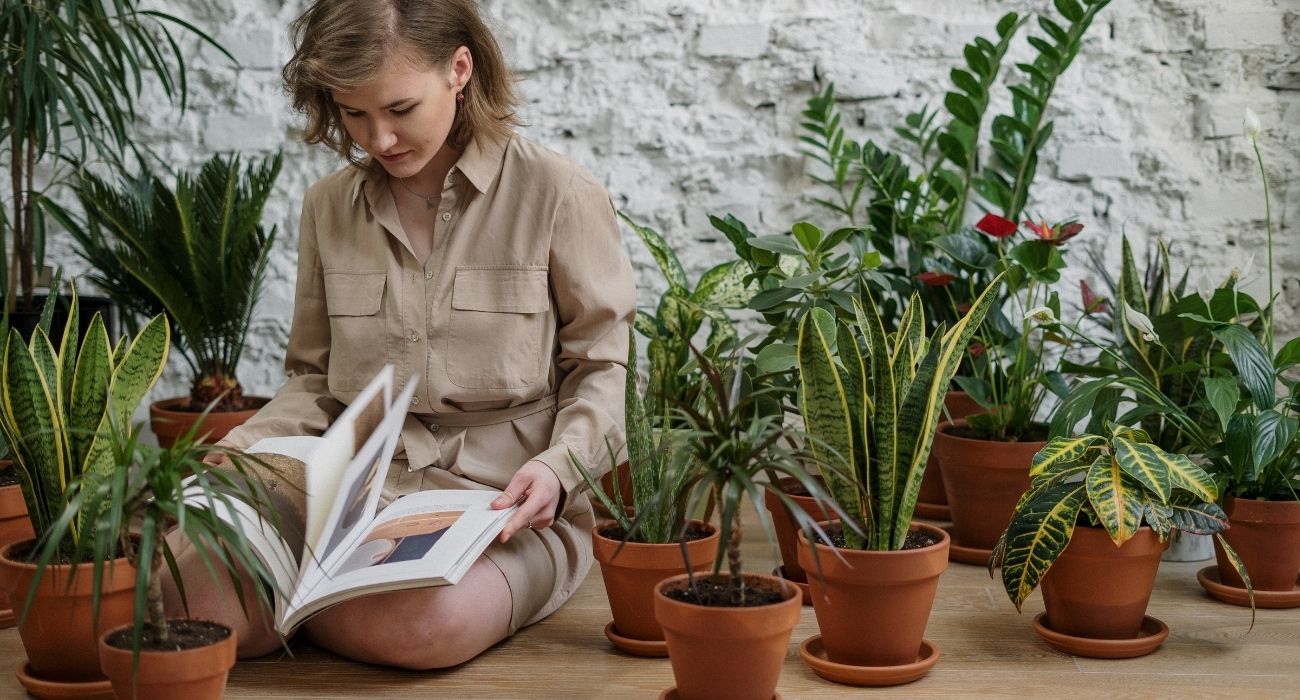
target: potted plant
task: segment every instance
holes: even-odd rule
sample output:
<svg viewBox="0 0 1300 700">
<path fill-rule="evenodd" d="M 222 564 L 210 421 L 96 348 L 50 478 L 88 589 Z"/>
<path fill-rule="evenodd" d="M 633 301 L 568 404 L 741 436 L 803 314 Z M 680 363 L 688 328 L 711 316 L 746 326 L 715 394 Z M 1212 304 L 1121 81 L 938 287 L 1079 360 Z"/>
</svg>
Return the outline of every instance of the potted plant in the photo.
<svg viewBox="0 0 1300 700">
<path fill-rule="evenodd" d="M 86 337 L 78 342 L 78 302 L 74 286 L 68 320 L 57 352 L 40 326 L 26 344 L 13 328 L 5 343 L 0 381 L 0 428 L 18 473 L 31 524 L 38 539 L 13 543 L 0 550 L 0 587 L 16 605 L 24 600 L 18 626 L 29 661 L 19 670 L 19 680 L 38 697 L 65 692 L 93 692 L 108 689 L 96 660 L 96 630 L 129 622 L 132 608 L 131 583 L 135 575 L 128 562 L 109 549 L 102 552 L 111 561 L 103 576 L 77 575 L 79 541 L 85 534 L 85 523 L 79 520 L 60 525 L 59 518 L 69 500 L 69 486 L 77 481 L 93 486 L 112 476 L 114 465 L 106 427 L 128 421 L 134 409 L 161 374 L 170 340 L 166 318 L 159 316 L 148 322 L 135 337 L 111 346 L 101 316 L 93 316 Z M 60 563 L 51 563 L 36 586 L 37 568 L 32 562 L 38 540 L 57 548 Z M 100 605 L 92 606 L 92 594 L 100 595 Z"/>
<path fill-rule="evenodd" d="M 941 574 L 947 567 L 949 538 L 942 529 L 911 521 L 947 389 L 970 339 L 998 296 L 999 276 L 952 328 L 926 339 L 923 306 L 916 295 L 905 309 L 898 333 L 887 334 L 872 299 L 856 306 L 856 323 L 839 325 L 824 309 L 814 308 L 800 325 L 799 348 L 801 413 L 811 438 L 810 447 L 832 495 L 856 529 L 824 524 L 833 538 L 815 542 L 801 535 L 799 557 L 805 569 L 824 561 L 820 574 L 809 582 L 821 634 L 803 642 L 800 653 L 816 673 L 832 680 L 858 685 L 892 685 L 920 679 L 938 660 L 939 650 L 923 636 Z M 868 627 L 879 633 L 863 635 Z"/>
<path fill-rule="evenodd" d="M 83 223 L 55 204 L 48 208 L 73 234 L 79 255 L 96 268 L 90 277 L 132 316 L 146 318 L 164 312 L 178 331 L 178 347 L 192 370 L 190 396 L 156 402 L 150 408 L 153 430 L 164 447 L 202 416 L 200 432 L 214 442 L 249 418 L 270 399 L 246 396 L 236 376 L 251 318 L 260 293 L 276 229 L 266 230 L 261 223 L 263 209 L 281 169 L 280 154 L 242 167 L 239 157 L 212 156 L 196 174 L 179 173 L 173 189 L 147 169 L 135 178 L 124 177 L 118 187 L 87 172 L 74 188 L 87 217 Z"/>
<path fill-rule="evenodd" d="M 196 546 L 215 576 L 229 576 L 232 582 L 243 573 L 272 583 L 276 580 L 249 544 L 245 528 L 252 524 L 217 514 L 235 512 L 236 499 L 253 508 L 266 525 L 279 525 L 267 491 L 239 453 L 203 445 L 193 427 L 165 449 L 139 442 L 139 429 L 114 424 L 109 430 L 113 471 L 104 481 L 78 484 L 55 526 L 57 530 L 79 521 L 84 535 L 77 541 L 73 559 L 87 561 L 95 579 L 105 575 L 105 554 L 115 551 L 123 554 L 133 570 L 134 615 L 123 625 L 100 631 L 96 658 L 111 682 L 115 696 L 122 699 L 163 700 L 174 698 L 217 700 L 222 697 L 227 675 L 236 660 L 236 640 L 233 630 L 218 623 L 189 619 L 168 619 L 163 608 L 163 566 L 174 567 L 174 555 L 166 537 L 172 530 Z M 49 540 L 35 563 L 38 577 L 58 553 L 58 544 Z M 203 459 L 215 449 L 229 458 L 227 464 L 216 468 Z M 240 602 L 270 606 L 267 587 L 257 586 L 258 600 Z M 176 586 L 185 604 L 183 581 Z"/>
<path fill-rule="evenodd" d="M 793 433 L 783 425 L 781 415 L 759 409 L 760 401 L 777 398 L 778 389 L 755 381 L 742 364 L 735 349 L 730 359 L 711 359 L 691 348 L 707 382 L 699 404 L 678 406 L 687 428 L 684 439 L 686 474 L 669 478 L 659 498 L 674 503 L 673 522 L 676 533 L 685 531 L 686 515 L 707 502 L 717 506 L 720 541 L 711 574 L 698 576 L 691 572 L 663 580 L 655 587 L 654 614 L 663 629 L 676 683 L 675 696 L 685 699 L 772 698 L 791 633 L 801 614 L 799 590 L 781 578 L 744 572 L 741 556 L 741 505 L 746 499 L 757 511 L 764 530 L 770 535 L 770 523 L 762 506 L 763 490 L 776 488 L 774 477 L 794 477 L 826 507 L 840 513 L 817 483 L 802 469 L 801 454 L 781 442 Z M 795 516 L 805 528 L 817 528 L 807 515 L 797 510 Z M 737 342 L 733 347 L 744 348 L 749 339 Z M 725 560 L 729 572 L 720 573 Z M 768 481 L 756 479 L 766 473 Z"/>
<path fill-rule="evenodd" d="M 7 4 L 0 51 L 6 75 L 0 82 L 0 101 L 10 157 L 6 160 L 12 212 L 0 218 L 0 228 L 10 242 L 0 257 L 0 291 L 15 328 L 28 338 L 38 322 L 42 301 L 34 293 L 42 275 L 47 222 L 38 209 L 50 187 L 61 183 L 60 169 L 47 181 L 43 168 L 54 161 L 86 161 L 90 155 L 116 162 L 130 146 L 128 127 L 136 116 L 135 106 L 147 76 L 153 75 L 167 98 L 185 107 L 187 99 L 186 61 L 174 29 L 180 28 L 235 60 L 205 33 L 171 14 L 141 7 L 139 0 L 104 3 L 97 0 L 48 0 Z M 95 305 L 96 299 L 82 298 L 82 309 Z M 63 324 L 55 324 L 54 333 L 62 331 Z M 99 306 L 106 311 L 106 300 L 99 300 Z"/>
<path fill-rule="evenodd" d="M 34 537 L 23 496 L 17 471 L 13 466 L 6 443 L 0 438 L 0 547 L 19 541 Z M 16 618 L 7 594 L 0 590 L 0 630 L 14 625 Z M 0 309 L 0 337 L 8 338 L 9 326 L 7 309 Z M 54 298 L 47 296 L 45 307 L 52 307 Z"/>
<path fill-rule="evenodd" d="M 1000 562 L 1004 587 L 1017 610 L 1041 582 L 1046 611 L 1035 618 L 1034 629 L 1050 646 L 1071 654 L 1104 658 L 1127 658 L 1152 653 L 1169 633 L 1164 623 L 1145 615 L 1166 541 L 1174 530 L 1215 535 L 1222 542 L 1221 532 L 1228 528 L 1227 517 L 1217 504 L 1218 490 L 1211 476 L 1185 456 L 1162 451 L 1142 429 L 1113 426 L 1106 435 L 1087 434 L 1054 439 L 1033 458 L 1031 487 L 1017 503 L 1012 521 L 1001 537 L 989 569 Z M 1224 547 L 1235 571 L 1246 573 L 1230 547 Z"/>
<path fill-rule="evenodd" d="M 653 431 L 636 380 L 636 345 L 629 343 L 628 370 L 625 398 L 630 495 L 627 499 L 617 476 L 607 490 L 571 450 L 569 457 L 611 519 L 593 527 L 593 553 L 600 566 L 614 620 L 605 629 L 605 634 L 618 649 L 637 656 L 664 657 L 668 654 L 662 628 L 654 618 L 653 589 L 664 578 L 689 570 L 699 573 L 712 569 L 718 538 L 717 529 L 699 520 L 690 519 L 683 538 L 673 525 L 674 502 L 656 496 L 678 492 L 682 484 L 670 484 L 669 480 L 687 478 L 689 471 L 674 468 L 675 448 L 672 431 Z M 616 469 L 617 457 L 611 449 L 610 465 Z"/>
</svg>

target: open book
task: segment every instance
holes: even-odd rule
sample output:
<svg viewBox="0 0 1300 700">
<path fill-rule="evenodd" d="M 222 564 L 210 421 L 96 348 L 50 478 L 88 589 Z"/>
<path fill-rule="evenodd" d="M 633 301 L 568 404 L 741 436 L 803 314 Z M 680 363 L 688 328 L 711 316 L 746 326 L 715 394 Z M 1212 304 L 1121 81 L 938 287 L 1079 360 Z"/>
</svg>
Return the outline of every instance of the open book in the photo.
<svg viewBox="0 0 1300 700">
<path fill-rule="evenodd" d="M 515 509 L 491 510 L 490 503 L 502 492 L 493 490 L 434 490 L 407 495 L 378 510 L 382 488 L 418 377 L 410 381 L 395 399 L 392 366 L 384 367 L 322 436 L 268 437 L 245 450 L 274 466 L 283 482 L 305 484 L 305 494 L 288 494 L 291 512 L 283 514 L 282 534 L 244 502 L 231 498 L 235 513 L 195 492 L 188 501 L 195 506 L 218 508 L 218 515 L 243 527 L 253 549 L 274 575 L 277 591 L 289 591 L 288 597 L 275 594 L 275 629 L 286 635 L 313 614 L 341 601 L 367 594 L 420 587 L 456 584 L 502 529 Z M 300 533 L 303 542 L 299 553 L 284 535 L 295 541 Z M 289 532 L 294 520 L 302 525 L 302 532 Z"/>
</svg>

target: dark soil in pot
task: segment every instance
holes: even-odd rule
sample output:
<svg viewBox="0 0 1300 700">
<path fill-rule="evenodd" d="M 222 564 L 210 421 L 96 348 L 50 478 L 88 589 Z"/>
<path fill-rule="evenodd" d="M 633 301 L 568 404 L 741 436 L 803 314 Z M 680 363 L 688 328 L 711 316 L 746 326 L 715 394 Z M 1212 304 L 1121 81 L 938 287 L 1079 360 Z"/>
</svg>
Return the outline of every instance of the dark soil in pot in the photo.
<svg viewBox="0 0 1300 700">
<path fill-rule="evenodd" d="M 755 607 L 779 603 L 788 596 L 778 590 L 764 586 L 747 585 L 743 592 L 729 580 L 714 579 L 710 577 L 696 577 L 694 588 L 688 587 L 665 589 L 664 594 L 671 599 L 707 607 Z"/>
<path fill-rule="evenodd" d="M 212 645 L 229 637 L 232 633 L 228 627 L 216 623 L 198 620 L 171 620 L 168 624 L 169 639 L 165 643 L 148 633 L 142 635 L 141 650 L 162 652 L 187 650 Z M 133 646 L 132 640 L 133 632 L 130 628 L 116 630 L 107 636 L 106 641 L 109 645 L 119 649 L 130 650 Z"/>
<path fill-rule="evenodd" d="M 684 536 L 685 541 L 690 542 L 706 538 L 713 534 L 713 529 L 708 527 L 698 527 L 692 526 L 687 529 Z M 609 539 L 623 541 L 626 537 L 626 531 L 620 526 L 604 527 L 598 531 L 599 536 Z M 632 538 L 627 542 L 645 544 L 643 541 L 636 538 Z"/>
</svg>

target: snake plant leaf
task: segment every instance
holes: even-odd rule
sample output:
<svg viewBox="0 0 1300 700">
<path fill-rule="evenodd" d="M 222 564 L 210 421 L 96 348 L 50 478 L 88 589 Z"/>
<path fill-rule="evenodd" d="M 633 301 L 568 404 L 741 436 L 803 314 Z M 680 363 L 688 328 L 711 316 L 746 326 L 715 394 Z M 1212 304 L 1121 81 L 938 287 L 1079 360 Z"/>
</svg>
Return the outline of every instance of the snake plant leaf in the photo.
<svg viewBox="0 0 1300 700">
<path fill-rule="evenodd" d="M 1176 503 L 1169 505 L 1172 523 L 1175 528 L 1187 533 L 1203 535 L 1216 534 L 1227 530 L 1229 526 L 1228 516 L 1217 504 L 1210 502 L 1188 503 Z"/>
<path fill-rule="evenodd" d="M 1007 534 L 1007 546 L 1003 557 L 1002 572 L 1003 583 L 1017 611 L 1040 582 L 1042 577 L 1069 543 L 1079 512 L 1087 499 L 1085 485 L 1076 481 L 1058 485 L 1044 492 L 1040 498 L 1030 502 L 1012 523 Z"/>
<path fill-rule="evenodd" d="M 56 415 L 62 415 L 64 406 L 63 394 L 60 382 L 61 363 L 49 338 L 42 329 L 37 328 L 32 334 L 29 343 L 29 348 L 38 371 L 50 394 L 50 398 L 55 408 Z"/>
<path fill-rule="evenodd" d="M 866 338 L 869 387 L 873 410 L 870 422 L 871 460 L 874 468 L 869 471 L 869 482 L 875 508 L 878 536 L 893 541 L 893 523 L 897 503 L 896 492 L 899 487 L 899 459 L 898 448 L 901 437 L 900 432 L 907 424 L 900 421 L 904 387 L 899 386 L 892 361 L 888 338 L 874 301 L 869 299 L 869 303 L 855 305 L 855 314 Z M 879 539 L 872 549 L 883 549 L 889 546 Z M 919 410 L 913 418 L 920 419 Z"/>
<path fill-rule="evenodd" d="M 79 343 L 79 302 L 75 283 L 71 288 L 67 322 L 65 326 L 58 351 L 58 356 L 60 360 L 60 371 L 59 384 L 61 388 L 60 405 L 66 407 L 70 405 L 72 388 L 72 377 L 74 372 L 77 355 L 76 349 Z M 51 289 L 58 289 L 57 281 L 51 285 Z"/>
<path fill-rule="evenodd" d="M 1130 478 L 1111 455 L 1100 455 L 1091 464 L 1085 481 L 1088 499 L 1096 515 L 1116 546 L 1122 545 L 1135 535 L 1140 527 L 1145 507 L 1141 491 L 1129 482 Z"/>
<path fill-rule="evenodd" d="M 892 370 L 896 380 L 903 379 L 911 381 L 920 358 L 925 351 L 926 344 L 924 307 L 920 300 L 920 296 L 914 293 L 899 323 L 899 328 L 896 334 Z"/>
<path fill-rule="evenodd" d="M 822 335 L 822 324 L 815 320 L 818 315 L 830 316 L 829 312 L 819 308 L 815 308 L 800 321 L 798 345 L 799 371 L 802 385 L 801 408 L 808 431 L 815 439 L 810 441 L 810 449 L 819 466 L 831 465 L 846 471 L 854 462 L 854 441 L 847 396 L 830 348 L 829 340 Z M 834 468 L 821 468 L 821 472 L 831 493 L 851 518 L 861 519 L 862 509 L 858 490 Z M 846 537 L 854 536 L 851 530 L 845 529 Z"/>
<path fill-rule="evenodd" d="M 69 441 L 72 464 L 84 464 L 94 432 L 98 427 L 105 410 L 112 371 L 112 348 L 102 319 L 97 313 L 93 318 L 76 359 L 76 363 L 69 383 L 71 388 L 70 400 L 67 408 Z"/>
<path fill-rule="evenodd" d="M 60 504 L 68 482 L 65 468 L 63 446 L 56 433 L 57 415 L 54 399 L 38 368 L 30 350 L 16 329 L 11 329 L 5 350 L 2 387 L 3 415 L 7 425 L 14 460 L 23 466 L 34 482 L 40 484 L 45 494 L 45 503 Z M 33 334 L 44 334 L 39 328 Z"/>
<path fill-rule="evenodd" d="M 1060 437 L 1052 439 L 1032 458 L 1030 469 L 1030 477 L 1048 474 L 1059 468 L 1079 461 L 1091 450 L 1104 443 L 1104 439 L 1099 436 L 1091 435 L 1083 435 L 1078 437 L 1066 438 Z"/>
<path fill-rule="evenodd" d="M 1149 444 L 1134 442 L 1116 435 L 1113 439 L 1116 461 L 1123 470 L 1146 487 L 1164 503 L 1168 503 L 1172 490 L 1172 484 L 1167 456 Z"/>
<path fill-rule="evenodd" d="M 121 363 L 115 366 L 108 388 L 108 402 L 80 471 L 89 488 L 93 488 L 113 470 L 111 435 L 113 429 L 128 425 L 135 408 L 161 375 L 170 345 L 170 327 L 165 316 L 159 315 L 152 318 L 132 341 Z"/>
</svg>

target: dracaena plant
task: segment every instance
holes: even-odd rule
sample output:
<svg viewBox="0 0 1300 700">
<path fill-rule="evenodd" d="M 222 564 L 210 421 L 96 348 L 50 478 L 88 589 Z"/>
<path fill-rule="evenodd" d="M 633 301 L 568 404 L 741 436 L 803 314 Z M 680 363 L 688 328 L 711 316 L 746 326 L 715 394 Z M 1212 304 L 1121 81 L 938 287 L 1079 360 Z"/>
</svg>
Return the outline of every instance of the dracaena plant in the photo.
<svg viewBox="0 0 1300 700">
<path fill-rule="evenodd" d="M 147 169 L 135 177 L 124 175 L 118 185 L 87 172 L 74 188 L 87 217 L 83 222 L 52 202 L 47 208 L 73 234 L 78 254 L 96 269 L 90 276 L 117 303 L 135 317 L 148 318 L 164 312 L 178 330 L 178 345 L 192 372 L 190 399 L 192 409 L 200 410 L 219 400 L 214 410 L 241 410 L 247 406 L 236 374 L 254 309 L 259 297 L 276 229 L 262 226 L 262 213 L 280 171 L 281 157 L 277 155 L 241 166 L 240 157 L 212 156 L 197 173 L 179 173 L 174 189 Z"/>
<path fill-rule="evenodd" d="M 647 413 L 646 404 L 637 387 L 637 354 L 634 339 L 630 337 L 625 394 L 627 453 L 632 489 L 632 503 L 626 503 L 618 480 L 617 455 L 613 449 L 609 449 L 610 472 L 615 475 L 610 494 L 606 493 L 599 482 L 572 449 L 568 455 L 593 494 L 611 515 L 624 534 L 625 540 L 650 544 L 671 543 L 677 535 L 672 516 L 675 504 L 671 499 L 659 498 L 661 494 L 675 494 L 681 491 L 681 480 L 687 477 L 688 471 L 675 468 L 675 431 L 667 428 L 653 429 Z"/>
<path fill-rule="evenodd" d="M 944 397 L 967 344 L 996 299 L 1001 278 L 996 278 L 952 329 L 940 329 L 927 339 L 923 305 L 916 296 L 905 309 L 898 332 L 887 334 L 872 298 L 856 304 L 853 323 L 839 322 L 823 309 L 815 308 L 801 321 L 798 347 L 801 411 L 811 439 L 810 449 L 832 495 L 861 533 L 845 528 L 846 546 L 857 549 L 900 550 L 906 541 Z"/>
<path fill-rule="evenodd" d="M 708 346 L 716 346 L 736 337 L 736 332 L 726 311 L 730 309 L 743 308 L 753 292 L 745 278 L 747 271 L 742 261 L 736 260 L 720 264 L 704 272 L 691 290 L 684 269 L 674 251 L 659 233 L 620 213 L 620 217 L 638 234 L 661 270 L 667 285 L 653 313 L 638 309 L 633 329 L 648 339 L 647 349 L 649 381 L 647 415 L 653 426 L 667 426 L 672 423 L 674 401 L 691 402 L 701 385 L 698 372 L 691 369 L 691 357 L 687 344 L 703 327 L 706 321 L 709 325 Z"/>
<path fill-rule="evenodd" d="M 1184 455 L 1170 454 L 1151 443 L 1150 437 L 1143 430 L 1114 426 L 1104 435 L 1089 434 L 1053 439 L 1032 459 L 1030 488 L 1018 501 L 1011 521 L 990 557 L 990 568 L 1001 564 L 1004 588 L 1018 610 L 1069 543 L 1078 524 L 1103 527 L 1117 547 L 1131 539 L 1143 525 L 1151 528 L 1163 543 L 1175 529 L 1192 534 L 1214 534 L 1250 590 L 1249 579 L 1239 558 L 1219 533 L 1228 528 L 1227 516 L 1215 502 L 1219 493 L 1212 477 Z"/>
<path fill-rule="evenodd" d="M 85 338 L 78 339 L 78 301 L 74 285 L 64 333 L 59 348 L 52 347 L 45 329 L 38 327 L 26 343 L 14 328 L 6 338 L 0 377 L 0 428 L 16 469 L 31 522 L 37 535 L 58 543 L 65 555 L 77 550 L 84 523 L 69 521 L 66 532 L 55 527 L 68 502 L 70 485 L 79 481 L 92 486 L 112 476 L 114 469 L 110 425 L 127 423 L 136 407 L 162 373 L 170 343 L 170 329 L 164 316 L 155 316 L 132 338 L 123 338 L 112 347 L 101 316 L 93 316 Z"/>
<path fill-rule="evenodd" d="M 674 504 L 672 518 L 676 538 L 685 534 L 688 514 L 716 508 L 720 538 L 712 574 L 717 577 L 725 560 L 729 571 L 729 588 L 733 604 L 743 605 L 747 595 L 741 553 L 741 508 L 746 499 L 752 505 L 770 544 L 774 542 L 771 518 L 764 504 L 764 490 L 773 492 L 811 540 L 826 533 L 776 485 L 781 476 L 795 479 L 819 507 L 843 517 L 842 510 L 803 466 L 807 451 L 796 446 L 801 434 L 784 424 L 782 413 L 763 410 L 764 401 L 779 401 L 786 390 L 770 382 L 771 376 L 756 374 L 752 364 L 743 362 L 742 352 L 752 338 L 746 338 L 707 355 L 690 346 L 706 384 L 696 404 L 678 404 L 685 428 L 682 438 L 684 460 L 679 468 L 686 473 L 666 480 L 657 499 Z M 696 578 L 687 565 L 691 588 L 696 587 Z"/>
</svg>

